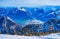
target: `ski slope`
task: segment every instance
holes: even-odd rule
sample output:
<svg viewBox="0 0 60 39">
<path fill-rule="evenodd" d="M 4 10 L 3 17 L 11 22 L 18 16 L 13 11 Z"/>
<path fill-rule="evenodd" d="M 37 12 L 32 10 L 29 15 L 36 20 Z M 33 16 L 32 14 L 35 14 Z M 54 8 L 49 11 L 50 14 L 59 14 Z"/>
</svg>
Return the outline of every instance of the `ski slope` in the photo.
<svg viewBox="0 0 60 39">
<path fill-rule="evenodd" d="M 8 35 L 0 34 L 0 39 L 60 39 L 60 33 L 53 33 L 55 34 L 51 34 L 43 36 L 24 36 L 12 35 Z"/>
</svg>

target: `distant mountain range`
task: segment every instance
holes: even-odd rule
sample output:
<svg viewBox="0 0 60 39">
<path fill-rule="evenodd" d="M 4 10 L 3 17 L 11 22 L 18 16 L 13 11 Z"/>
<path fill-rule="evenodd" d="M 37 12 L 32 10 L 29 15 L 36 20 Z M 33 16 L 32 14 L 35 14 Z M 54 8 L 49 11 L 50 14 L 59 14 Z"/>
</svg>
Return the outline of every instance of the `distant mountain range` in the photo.
<svg viewBox="0 0 60 39">
<path fill-rule="evenodd" d="M 56 18 L 56 15 L 60 9 L 59 6 L 41 6 L 41 7 L 19 7 L 18 9 L 17 7 L 0 7 L 0 14 L 1 16 L 8 16 L 13 19 L 15 21 L 22 24 L 24 24 L 25 21 L 27 20 L 33 20 L 34 19 L 40 20 L 45 22 L 51 18 Z M 21 23 L 21 21 L 23 22 Z M 24 19 L 24 20 L 23 19 Z M 18 21 L 17 21 L 18 20 Z M 20 22 L 19 21 L 20 21 Z"/>
<path fill-rule="evenodd" d="M 49 7 L 51 6 L 45 6 L 47 7 L 43 6 L 45 7 L 40 8 L 42 7 L 35 8 L 37 7 L 33 8 L 30 8 L 26 7 L 28 8 L 24 7 L 16 8 L 17 7 L 12 8 L 14 7 L 10 8 L 12 7 L 4 8 L 0 7 L 0 33 L 3 34 L 14 34 L 21 35 L 25 35 L 30 34 L 28 35 L 34 34 L 32 35 L 38 34 L 36 35 L 44 34 L 46 32 L 50 32 L 48 33 L 55 32 L 60 32 L 60 17 L 59 12 L 60 14 L 60 8 L 56 8 L 59 6 L 52 7 L 54 6 Z"/>
<path fill-rule="evenodd" d="M 26 21 L 26 23 L 23 28 L 22 25 L 18 24 L 11 19 L 11 18 L 7 16 L 2 16 L 4 17 L 0 16 L 0 33 L 3 34 L 9 34 L 16 35 L 14 34 L 21 35 L 28 35 L 33 34 L 34 36 L 37 32 L 37 35 L 40 35 L 38 34 L 42 32 L 42 34 L 45 32 L 60 32 L 60 20 L 55 19 L 51 19 L 46 22 L 38 21 L 39 20 L 34 20 L 28 21 L 28 24 Z M 34 33 L 35 33 L 35 34 L 34 35 Z"/>
</svg>

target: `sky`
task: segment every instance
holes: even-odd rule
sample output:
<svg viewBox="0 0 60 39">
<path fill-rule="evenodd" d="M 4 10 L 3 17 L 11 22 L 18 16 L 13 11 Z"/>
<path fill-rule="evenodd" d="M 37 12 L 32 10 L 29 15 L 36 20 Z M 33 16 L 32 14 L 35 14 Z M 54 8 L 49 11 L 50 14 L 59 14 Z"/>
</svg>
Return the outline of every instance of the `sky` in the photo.
<svg viewBox="0 0 60 39">
<path fill-rule="evenodd" d="M 23 6 L 21 7 L 26 6 L 32 7 L 35 6 L 41 6 L 48 5 L 52 5 L 57 6 L 55 5 L 60 5 L 60 0 L 0 0 L 0 6 L 14 6 L 19 7 Z"/>
</svg>

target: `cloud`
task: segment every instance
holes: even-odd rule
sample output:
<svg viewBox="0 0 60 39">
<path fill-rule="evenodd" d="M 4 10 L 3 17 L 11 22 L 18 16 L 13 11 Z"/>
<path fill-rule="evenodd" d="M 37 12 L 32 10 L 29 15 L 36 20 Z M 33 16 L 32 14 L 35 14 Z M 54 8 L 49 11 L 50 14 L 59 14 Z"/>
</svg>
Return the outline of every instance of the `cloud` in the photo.
<svg viewBox="0 0 60 39">
<path fill-rule="evenodd" d="M 0 6 L 18 6 L 16 7 L 25 6 L 35 6 L 48 5 L 60 5 L 60 0 L 56 1 L 58 0 L 0 0 Z"/>
</svg>

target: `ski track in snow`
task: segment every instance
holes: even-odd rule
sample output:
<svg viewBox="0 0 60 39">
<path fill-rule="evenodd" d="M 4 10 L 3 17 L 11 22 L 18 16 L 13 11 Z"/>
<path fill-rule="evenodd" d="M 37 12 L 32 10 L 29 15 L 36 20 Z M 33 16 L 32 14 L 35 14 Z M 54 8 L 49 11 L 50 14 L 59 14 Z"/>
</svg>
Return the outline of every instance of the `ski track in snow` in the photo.
<svg viewBox="0 0 60 39">
<path fill-rule="evenodd" d="M 51 34 L 43 36 L 22 36 L 12 35 L 0 34 L 0 39 L 60 39 L 60 33 L 54 33 L 56 34 Z"/>
</svg>

